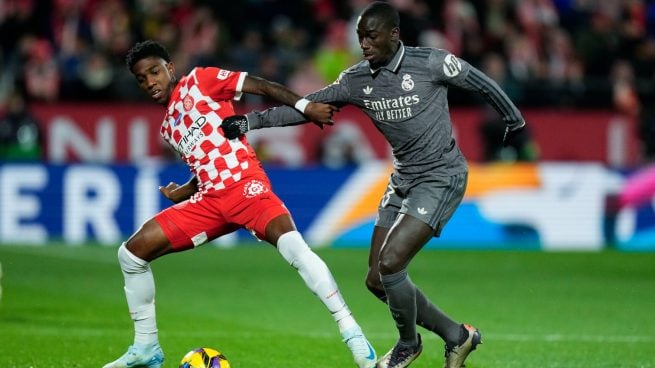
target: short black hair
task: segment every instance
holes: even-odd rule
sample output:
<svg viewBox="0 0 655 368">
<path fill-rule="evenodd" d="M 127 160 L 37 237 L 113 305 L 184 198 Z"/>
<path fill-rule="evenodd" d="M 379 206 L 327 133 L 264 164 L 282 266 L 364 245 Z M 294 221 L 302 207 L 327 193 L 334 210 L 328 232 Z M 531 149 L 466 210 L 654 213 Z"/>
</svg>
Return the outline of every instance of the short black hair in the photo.
<svg viewBox="0 0 655 368">
<path fill-rule="evenodd" d="M 148 57 L 159 57 L 168 62 L 172 61 L 170 55 L 165 47 L 161 44 L 155 41 L 151 40 L 145 40 L 134 45 L 128 52 L 125 59 L 128 69 L 131 71 L 134 65 L 141 60 Z"/>
<path fill-rule="evenodd" d="M 369 5 L 362 11 L 361 16 L 362 18 L 367 17 L 374 17 L 382 19 L 385 25 L 389 26 L 390 29 L 394 28 L 398 28 L 400 25 L 400 19 L 398 11 L 394 7 L 388 3 L 383 1 L 375 1 Z"/>
</svg>

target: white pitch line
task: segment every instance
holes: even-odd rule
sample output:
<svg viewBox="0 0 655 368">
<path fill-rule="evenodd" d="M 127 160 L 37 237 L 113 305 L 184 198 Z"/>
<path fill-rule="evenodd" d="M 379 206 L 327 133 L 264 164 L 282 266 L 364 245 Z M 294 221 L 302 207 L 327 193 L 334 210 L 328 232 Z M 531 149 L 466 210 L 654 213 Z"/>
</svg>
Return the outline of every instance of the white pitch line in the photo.
<svg viewBox="0 0 655 368">
<path fill-rule="evenodd" d="M 582 342 L 605 343 L 655 343 L 655 336 L 623 335 L 606 335 L 554 334 L 498 334 L 484 333 L 483 337 L 485 341 L 520 342 Z M 290 334 L 315 338 L 334 338 L 338 333 L 315 331 L 301 331 L 293 332 L 285 331 L 284 334 Z M 245 337 L 255 335 L 269 334 L 261 331 L 256 332 L 238 331 L 234 332 L 206 331 L 206 335 L 237 336 L 241 336 Z M 384 332 L 374 333 L 369 332 L 365 335 L 370 339 L 393 339 L 399 336 L 394 333 L 388 333 Z M 192 335 L 205 335 L 204 331 L 194 331 Z M 176 335 L 179 331 L 168 331 L 164 334 Z M 271 330 L 270 334 L 274 335 L 277 333 Z M 188 335 L 188 332 L 183 332 L 184 335 Z"/>
<path fill-rule="evenodd" d="M 586 342 L 609 343 L 655 343 L 655 336 L 623 335 L 598 335 L 590 334 L 586 335 L 576 334 L 548 334 L 540 335 L 518 334 L 484 334 L 485 338 L 492 340 L 517 342 L 526 341 L 559 342 Z"/>
<path fill-rule="evenodd" d="M 56 259 L 60 260 L 83 261 L 88 263 L 105 264 L 119 264 L 115 256 L 109 257 L 98 257 L 95 253 L 91 254 L 80 252 L 34 252 L 35 249 L 46 249 L 49 247 L 51 248 L 47 250 L 53 250 L 61 245 L 53 246 L 33 246 L 29 246 L 21 247 L 22 246 L 0 248 L 0 253 L 4 252 L 9 253 L 25 255 L 33 255 L 42 258 Z M 114 255 L 118 248 L 117 246 L 104 245 L 99 247 L 105 247 L 109 249 L 114 246 L 115 251 L 110 254 Z M 62 246 L 61 247 L 66 247 L 66 250 L 75 250 L 77 246 Z"/>
<path fill-rule="evenodd" d="M 483 338 L 487 341 L 491 340 L 495 341 L 512 342 L 582 342 L 605 343 L 655 343 L 655 336 L 635 335 L 596 335 L 590 334 L 586 335 L 580 334 L 503 334 L 483 333 Z M 366 337 L 380 339 L 392 339 L 398 336 L 394 333 L 374 333 L 369 332 Z M 300 335 L 311 337 L 330 337 L 334 334 L 315 331 L 317 332 L 306 332 Z"/>
<path fill-rule="evenodd" d="M 655 343 L 655 336 L 635 335 L 607 335 L 563 334 L 500 334 L 484 333 L 482 338 L 486 341 L 519 342 L 581 342 L 604 343 Z M 159 332 L 163 335 L 172 336 L 213 336 L 246 338 L 260 336 L 293 335 L 304 337 L 332 339 L 338 337 L 338 333 L 334 331 L 251 331 L 244 330 L 240 331 L 227 332 L 219 329 L 215 330 L 208 330 L 182 331 L 168 330 Z M 98 330 L 94 328 L 68 326 L 72 333 L 83 336 L 112 335 L 121 335 L 128 331 L 116 330 Z M 29 335 L 48 335 L 61 333 L 61 327 L 39 327 L 29 330 Z M 398 334 L 390 332 L 369 332 L 366 336 L 370 339 L 396 339 Z M 438 339 L 434 336 L 425 335 L 425 340 Z"/>
</svg>

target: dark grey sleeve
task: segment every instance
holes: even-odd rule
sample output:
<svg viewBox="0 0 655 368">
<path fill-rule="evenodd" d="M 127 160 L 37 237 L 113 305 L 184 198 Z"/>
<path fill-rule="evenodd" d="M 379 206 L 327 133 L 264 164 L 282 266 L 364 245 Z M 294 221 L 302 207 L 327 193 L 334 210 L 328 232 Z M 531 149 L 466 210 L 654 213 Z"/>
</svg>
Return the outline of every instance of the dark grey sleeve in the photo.
<svg viewBox="0 0 655 368">
<path fill-rule="evenodd" d="M 248 130 L 258 129 L 266 127 L 277 127 L 297 125 L 308 122 L 304 115 L 294 108 L 286 105 L 282 106 L 270 108 L 263 111 L 255 111 L 245 114 L 248 121 Z"/>
<path fill-rule="evenodd" d="M 470 66 L 468 73 L 459 86 L 468 90 L 480 93 L 487 102 L 500 114 L 510 130 L 514 130 L 522 127 L 525 123 L 523 118 L 519 110 L 497 83 L 482 72 L 474 67 Z"/>
<path fill-rule="evenodd" d="M 441 49 L 435 49 L 430 56 L 428 62 L 428 66 L 433 71 L 436 83 L 443 83 L 461 88 L 478 93 L 500 114 L 510 130 L 514 130 L 519 128 L 525 124 L 523 117 L 518 109 L 496 82 L 464 60 L 459 58 L 445 50 Z"/>
<path fill-rule="evenodd" d="M 262 128 L 290 126 L 297 125 L 309 122 L 305 116 L 297 110 L 287 105 L 270 108 L 263 111 L 256 111 L 246 114 L 249 126 L 249 130 Z M 308 95 L 304 97 L 313 102 L 318 102 L 334 104 L 340 107 L 348 102 L 348 94 L 347 80 L 342 73 L 338 80 L 332 84 Z"/>
</svg>

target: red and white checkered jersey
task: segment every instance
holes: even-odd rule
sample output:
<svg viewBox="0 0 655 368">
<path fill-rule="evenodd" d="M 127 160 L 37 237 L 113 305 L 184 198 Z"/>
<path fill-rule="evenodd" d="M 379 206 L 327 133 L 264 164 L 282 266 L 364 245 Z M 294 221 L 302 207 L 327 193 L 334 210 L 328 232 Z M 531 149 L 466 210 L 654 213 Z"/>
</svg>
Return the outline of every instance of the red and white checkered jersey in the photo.
<svg viewBox="0 0 655 368">
<path fill-rule="evenodd" d="M 188 74 L 180 79 L 173 91 L 161 129 L 161 135 L 180 155 L 198 180 L 199 192 L 204 193 L 213 190 L 220 190 L 242 178 L 246 170 L 261 170 L 261 165 L 245 136 L 231 141 L 225 138 L 220 125 L 224 118 L 235 114 L 231 100 L 239 100 L 242 94 L 241 90 L 247 73 L 243 72 L 235 72 L 213 67 L 195 68 Z"/>
</svg>

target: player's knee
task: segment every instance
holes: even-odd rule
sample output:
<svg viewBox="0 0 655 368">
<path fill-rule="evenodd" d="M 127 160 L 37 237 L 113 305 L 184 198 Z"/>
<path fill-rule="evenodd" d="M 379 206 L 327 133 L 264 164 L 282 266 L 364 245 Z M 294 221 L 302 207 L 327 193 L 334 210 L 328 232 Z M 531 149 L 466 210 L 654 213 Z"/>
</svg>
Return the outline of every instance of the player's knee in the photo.
<svg viewBox="0 0 655 368">
<path fill-rule="evenodd" d="M 277 243 L 277 248 L 279 252 L 288 263 L 294 267 L 298 268 L 298 264 L 307 256 L 313 254 L 313 253 L 298 231 L 290 231 L 280 236 Z"/>
<path fill-rule="evenodd" d="M 405 261 L 400 257 L 396 254 L 392 252 L 384 252 L 384 251 L 380 254 L 378 268 L 379 268 L 380 274 L 384 275 L 398 272 L 405 267 Z"/>
<path fill-rule="evenodd" d="M 366 277 L 365 284 L 367 288 L 373 295 L 382 300 L 386 300 L 386 295 L 380 280 L 379 274 L 373 274 L 369 272 Z"/>
<path fill-rule="evenodd" d="M 118 258 L 120 266 L 122 271 L 129 274 L 140 273 L 146 272 L 149 267 L 149 263 L 144 260 L 139 258 L 127 249 L 125 242 L 118 248 Z"/>
</svg>

